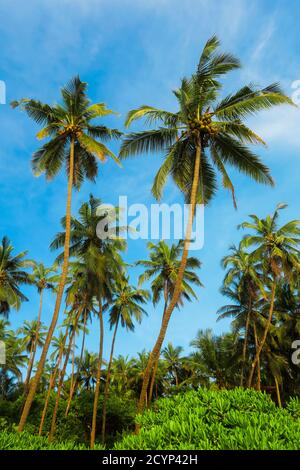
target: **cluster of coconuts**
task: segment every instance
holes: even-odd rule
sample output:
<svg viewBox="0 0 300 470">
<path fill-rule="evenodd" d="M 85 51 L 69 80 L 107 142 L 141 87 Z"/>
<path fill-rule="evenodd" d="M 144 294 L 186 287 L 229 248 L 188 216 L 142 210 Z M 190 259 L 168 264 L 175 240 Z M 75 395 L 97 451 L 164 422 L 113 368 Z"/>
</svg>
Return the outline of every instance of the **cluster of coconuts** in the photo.
<svg viewBox="0 0 300 470">
<path fill-rule="evenodd" d="M 218 131 L 215 125 L 212 121 L 211 117 L 211 113 L 206 112 L 199 118 L 201 119 L 193 119 L 189 120 L 189 127 L 191 131 L 193 134 L 197 134 L 200 132 L 211 135 L 215 135 Z"/>
<path fill-rule="evenodd" d="M 79 125 L 73 124 L 69 124 L 63 127 L 65 128 L 58 133 L 61 134 L 65 134 L 72 133 L 74 136 L 74 134 L 78 137 L 80 137 L 82 135 L 82 131 Z"/>
</svg>

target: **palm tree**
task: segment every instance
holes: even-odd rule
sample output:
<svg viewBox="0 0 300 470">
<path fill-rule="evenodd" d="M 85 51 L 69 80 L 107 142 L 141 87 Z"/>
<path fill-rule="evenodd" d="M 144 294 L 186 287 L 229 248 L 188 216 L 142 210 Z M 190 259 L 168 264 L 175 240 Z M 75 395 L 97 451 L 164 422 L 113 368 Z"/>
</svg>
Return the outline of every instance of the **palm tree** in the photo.
<svg viewBox="0 0 300 470">
<path fill-rule="evenodd" d="M 104 162 L 107 156 L 117 160 L 114 154 L 102 143 L 98 139 L 102 140 L 120 137 L 120 132 L 101 125 L 93 125 L 91 120 L 113 113 L 102 103 L 91 104 L 86 94 L 87 84 L 81 81 L 79 77 L 75 77 L 61 90 L 62 104 L 49 105 L 33 99 L 24 99 L 12 103 L 13 107 L 19 106 L 38 124 L 44 126 L 37 136 L 39 139 L 50 138 L 33 156 L 32 164 L 35 174 L 45 173 L 47 179 L 53 179 L 65 164 L 68 176 L 68 182 L 66 212 L 66 234 L 64 246 L 64 257 L 61 276 L 58 288 L 54 311 L 44 347 L 42 351 L 35 378 L 32 382 L 18 427 L 18 431 L 23 431 L 44 366 L 51 341 L 57 322 L 68 271 L 71 217 L 72 190 L 74 185 L 78 190 L 85 178 L 93 181 L 97 175 L 98 169 L 97 160 Z"/>
<path fill-rule="evenodd" d="M 227 289 L 230 284 L 234 283 L 236 287 L 236 299 L 242 307 L 246 306 L 244 313 L 245 315 L 245 329 L 243 349 L 243 362 L 241 370 L 241 376 L 240 385 L 243 386 L 247 347 L 249 328 L 254 301 L 258 296 L 258 290 L 264 297 L 266 296 L 261 273 L 259 263 L 254 263 L 252 258 L 240 245 L 238 248 L 235 246 L 230 247 L 230 254 L 226 256 L 222 259 L 222 265 L 225 269 L 229 267 L 223 282 L 224 284 L 223 294 L 227 295 L 232 293 L 232 291 Z M 222 313 L 221 309 L 218 313 Z"/>
<path fill-rule="evenodd" d="M 67 327 L 65 333 L 61 332 L 58 337 L 53 337 L 51 343 L 53 350 L 51 354 L 50 359 L 54 361 L 54 366 L 51 372 L 48 389 L 47 392 L 43 410 L 40 423 L 39 430 L 39 434 L 41 437 L 42 433 L 45 419 L 47 412 L 48 407 L 52 389 L 54 388 L 55 383 L 56 379 L 61 363 L 63 356 L 65 356 L 67 352 L 66 343 L 68 336 L 68 331 Z"/>
<path fill-rule="evenodd" d="M 142 315 L 147 313 L 141 306 L 146 303 L 149 298 L 149 294 L 147 290 L 137 289 L 130 285 L 128 277 L 123 276 L 119 279 L 117 279 L 113 294 L 112 300 L 110 303 L 110 326 L 115 328 L 114 329 L 111 346 L 110 356 L 107 370 L 104 394 L 102 416 L 102 433 L 101 431 L 102 442 L 104 443 L 105 439 L 107 402 L 109 394 L 110 378 L 116 337 L 119 324 L 127 330 L 132 331 L 134 330 L 134 324 L 133 319 L 140 323 L 142 319 Z"/>
<path fill-rule="evenodd" d="M 98 363 L 98 355 L 94 353 L 91 353 L 85 350 L 84 354 L 82 359 L 77 357 L 74 362 L 77 364 L 79 373 L 78 381 L 88 390 L 94 389 L 94 386 L 96 382 L 97 369 Z"/>
<path fill-rule="evenodd" d="M 36 320 L 30 321 L 25 320 L 22 327 L 18 329 L 17 333 L 22 335 L 22 340 L 24 344 L 26 350 L 29 354 L 29 358 L 27 372 L 25 382 L 24 381 L 25 392 L 27 391 L 33 367 L 36 351 L 38 347 L 42 347 L 44 343 L 44 339 L 46 335 L 46 327 L 40 324 L 40 322 Z"/>
<path fill-rule="evenodd" d="M 170 371 L 174 378 L 176 387 L 178 390 L 179 382 L 178 371 L 181 365 L 182 360 L 180 356 L 184 349 L 180 346 L 174 347 L 170 341 L 162 351 L 162 355 L 167 365 L 167 370 Z"/>
<path fill-rule="evenodd" d="M 36 337 L 33 343 L 32 359 L 31 363 L 31 367 L 28 368 L 28 374 L 25 383 L 25 389 L 27 393 L 30 379 L 36 353 L 36 348 L 38 344 L 38 340 L 41 321 L 41 317 L 43 304 L 43 296 L 45 289 L 55 292 L 55 283 L 59 280 L 57 275 L 53 275 L 56 271 L 56 266 L 52 266 L 47 269 L 43 263 L 37 263 L 33 261 L 32 263 L 33 271 L 29 276 L 31 281 L 37 288 L 40 298 L 39 303 L 39 307 L 37 320 Z"/>
<path fill-rule="evenodd" d="M 246 228 L 254 231 L 254 235 L 249 235 L 245 236 L 242 243 L 244 247 L 254 246 L 256 247 L 250 256 L 255 260 L 262 260 L 264 274 L 266 281 L 270 287 L 270 296 L 269 311 L 263 334 L 254 359 L 252 363 L 248 381 L 248 387 L 251 387 L 254 371 L 259 359 L 267 338 L 272 322 L 276 290 L 279 280 L 283 276 L 287 281 L 291 281 L 292 271 L 300 272 L 299 255 L 300 251 L 297 248 L 300 242 L 300 220 L 294 220 L 290 221 L 279 228 L 278 223 L 279 211 L 285 208 L 286 204 L 278 204 L 273 214 L 268 216 L 264 219 L 260 219 L 255 215 L 251 215 L 252 222 L 245 222 L 241 224 L 241 228 Z"/>
<path fill-rule="evenodd" d="M 117 217 L 118 209 L 110 210 L 105 206 L 101 206 L 101 201 L 90 195 L 89 202 L 82 205 L 79 210 L 79 218 L 71 218 L 70 231 L 70 255 L 77 256 L 82 264 L 82 268 L 88 281 L 90 295 L 95 298 L 98 305 L 98 315 L 100 328 L 99 357 L 97 378 L 95 392 L 92 422 L 91 437 L 91 447 L 93 448 L 95 440 L 96 430 L 96 421 L 100 387 L 103 353 L 104 330 L 103 315 L 103 307 L 104 299 L 111 299 L 112 281 L 122 270 L 124 265 L 120 253 L 126 246 L 126 242 L 117 236 L 104 239 L 98 236 L 98 228 L 99 224 L 108 219 L 116 223 L 117 229 L 117 233 L 126 228 L 118 226 L 118 222 Z M 51 249 L 57 249 L 64 245 L 66 237 L 66 232 L 60 232 L 55 238 L 51 245 Z M 62 254 L 56 258 L 59 263 L 62 259 Z M 62 224 L 65 228 L 65 219 L 63 219 Z"/>
<path fill-rule="evenodd" d="M 145 267 L 145 271 L 139 278 L 139 284 L 153 278 L 151 284 L 153 304 L 156 305 L 163 296 L 164 306 L 162 320 L 163 322 L 169 303 L 173 296 L 180 265 L 180 260 L 184 244 L 182 240 L 177 243 L 170 246 L 164 241 L 161 241 L 156 244 L 149 242 L 148 245 L 150 252 L 149 260 L 139 260 L 136 264 Z M 186 266 L 182 281 L 181 292 L 178 301 L 178 306 L 182 306 L 185 299 L 189 301 L 197 297 L 191 285 L 203 286 L 194 270 L 201 267 L 200 261 L 194 257 L 187 257 Z M 149 403 L 151 401 L 159 359 L 159 354 L 155 362 L 154 362 L 149 392 Z"/>
<path fill-rule="evenodd" d="M 212 198 L 216 189 L 216 171 L 221 174 L 225 188 L 230 189 L 235 205 L 235 190 L 226 168 L 227 164 L 234 167 L 259 183 L 274 184 L 268 169 L 246 145 L 251 144 L 263 144 L 263 140 L 242 121 L 249 116 L 283 103 L 293 104 L 291 100 L 284 95 L 278 85 L 274 84 L 262 89 L 249 85 L 226 97 L 218 103 L 216 101 L 222 88 L 219 78 L 227 73 L 240 67 L 239 61 L 230 54 L 218 54 L 216 50 L 220 44 L 215 35 L 205 44 L 196 72 L 189 78 L 184 78 L 179 89 L 174 92 L 179 108 L 177 112 L 170 112 L 147 106 L 143 106 L 129 112 L 126 122 L 127 127 L 136 119 L 145 118 L 148 124 L 159 122 L 159 128 L 129 134 L 124 140 L 121 148 L 120 157 L 125 158 L 148 152 L 162 151 L 166 156 L 155 178 L 152 190 L 155 197 L 160 198 L 168 176 L 171 175 L 175 183 L 185 196 L 190 205 L 184 245 L 180 267 L 172 298 L 166 311 L 159 334 L 150 356 L 142 388 L 138 409 L 140 413 L 144 407 L 151 371 L 160 351 L 168 326 L 170 318 L 179 298 L 191 239 L 193 220 L 197 203 L 207 204 Z"/>
<path fill-rule="evenodd" d="M 13 256 L 13 247 L 10 243 L 10 241 L 7 237 L 3 237 L 0 249 L 0 313 L 6 317 L 8 317 L 11 307 L 19 311 L 22 301 L 28 301 L 27 297 L 20 291 L 20 285 L 25 284 L 30 284 L 30 279 L 28 273 L 23 269 L 29 266 L 30 263 L 25 258 L 28 252 L 24 251 L 17 255 Z"/>
</svg>

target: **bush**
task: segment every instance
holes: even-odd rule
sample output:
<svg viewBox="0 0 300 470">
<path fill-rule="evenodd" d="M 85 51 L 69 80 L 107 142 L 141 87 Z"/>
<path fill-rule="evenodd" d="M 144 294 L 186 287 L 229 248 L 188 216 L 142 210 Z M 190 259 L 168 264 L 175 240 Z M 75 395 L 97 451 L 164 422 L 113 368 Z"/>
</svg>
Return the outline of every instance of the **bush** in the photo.
<svg viewBox="0 0 300 470">
<path fill-rule="evenodd" d="M 3 431 L 4 432 L 0 432 L 0 449 L 3 450 L 89 450 L 83 445 L 79 445 L 74 443 L 70 441 L 49 443 L 46 437 L 41 437 L 30 434 L 28 432 L 24 432 L 20 433 Z M 103 447 L 100 445 L 95 445 L 95 450 L 103 450 Z"/>
<path fill-rule="evenodd" d="M 290 449 L 296 450 L 300 448 L 300 402 L 293 398 L 285 409 L 279 409 L 267 394 L 250 390 L 237 389 L 229 391 L 212 391 L 202 389 L 173 397 L 158 400 L 152 409 L 139 416 L 137 420 L 142 427 L 139 435 L 127 435 L 113 447 L 117 450 L 176 450 L 268 450 Z"/>
</svg>

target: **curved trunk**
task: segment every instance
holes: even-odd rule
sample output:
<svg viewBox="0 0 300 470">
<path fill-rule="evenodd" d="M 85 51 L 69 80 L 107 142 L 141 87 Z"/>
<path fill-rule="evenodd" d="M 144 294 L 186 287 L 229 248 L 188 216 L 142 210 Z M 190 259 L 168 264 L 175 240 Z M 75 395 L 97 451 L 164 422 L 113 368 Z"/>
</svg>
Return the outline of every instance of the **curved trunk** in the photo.
<svg viewBox="0 0 300 470">
<path fill-rule="evenodd" d="M 145 372 L 139 401 L 137 409 L 137 413 L 141 413 L 143 411 L 147 397 L 147 393 L 151 372 L 156 361 L 159 356 L 161 349 L 172 313 L 180 297 L 182 286 L 182 282 L 187 261 L 190 242 L 192 231 L 192 227 L 195 211 L 199 181 L 199 177 L 201 158 L 201 144 L 198 142 L 196 153 L 195 163 L 192 186 L 190 200 L 189 214 L 184 243 L 181 261 L 171 301 L 166 311 L 165 316 L 163 319 L 159 334 L 153 349 L 150 355 Z M 136 433 L 140 427 L 136 424 Z"/>
<path fill-rule="evenodd" d="M 56 400 L 53 413 L 52 419 L 51 426 L 48 439 L 50 443 L 51 442 L 54 436 L 55 431 L 56 427 L 56 420 L 57 414 L 60 398 L 61 392 L 63 385 L 65 375 L 73 342 L 76 333 L 76 329 L 81 312 L 80 311 L 76 317 L 72 332 L 70 336 L 70 338 L 68 348 L 66 353 L 64 365 L 59 378 L 58 387 L 56 396 Z"/>
<path fill-rule="evenodd" d="M 104 334 L 103 315 L 102 300 L 98 298 L 99 304 L 99 311 L 100 333 L 99 355 L 98 358 L 98 366 L 96 382 L 94 401 L 93 408 L 92 426 L 91 433 L 90 447 L 93 449 L 94 447 L 96 432 L 96 426 L 97 412 L 99 396 L 100 386 L 101 374 L 101 370 L 103 358 L 103 344 Z"/>
<path fill-rule="evenodd" d="M 110 379 L 112 363 L 113 359 L 114 350 L 117 331 L 119 323 L 120 315 L 119 313 L 116 323 L 113 336 L 109 361 L 107 372 L 107 376 L 106 381 L 104 393 L 103 405 L 102 418 L 102 430 L 101 435 L 102 443 L 106 442 L 105 441 L 106 419 L 107 402 L 109 394 Z"/>
<path fill-rule="evenodd" d="M 32 356 L 28 367 L 27 374 L 25 382 L 25 394 L 29 393 L 28 392 L 28 388 L 31 376 L 35 358 L 36 353 L 37 349 L 39 334 L 39 330 L 41 321 L 41 317 L 43 300 L 43 289 L 42 289 L 40 294 L 40 298 L 38 316 L 36 332 L 35 339 L 33 345 Z"/>
<path fill-rule="evenodd" d="M 154 364 L 153 369 L 150 385 L 150 387 L 148 397 L 148 407 L 151 403 L 153 395 L 153 391 L 155 380 L 159 362 L 160 356 L 161 355 L 159 355 Z M 162 320 L 164 319 L 167 307 L 167 300 L 168 296 L 166 294 L 165 296 L 165 302 Z"/>
<path fill-rule="evenodd" d="M 248 336 L 250 320 L 252 307 L 252 302 L 250 297 L 249 304 L 249 306 L 246 319 L 245 332 L 245 336 L 243 345 L 242 360 L 242 368 L 241 375 L 240 386 L 243 387 L 244 377 L 244 372 L 246 360 L 247 344 L 248 340 Z"/>
<path fill-rule="evenodd" d="M 64 338 L 64 340 L 61 351 L 59 353 L 55 367 L 54 371 L 51 375 L 49 385 L 47 392 L 46 398 L 42 414 L 39 430 L 39 435 L 41 436 L 47 411 L 50 398 L 51 392 L 54 386 L 57 374 L 63 355 L 63 353 L 68 334 L 67 331 Z"/>
<path fill-rule="evenodd" d="M 251 368 L 248 380 L 248 388 L 250 388 L 252 383 L 255 368 L 260 358 L 260 355 L 265 343 L 272 321 L 274 306 L 275 297 L 276 289 L 276 282 L 274 279 L 271 292 L 271 299 L 268 318 L 266 324 L 262 339 L 258 347 L 254 360 L 251 365 Z"/>
<path fill-rule="evenodd" d="M 277 402 L 279 407 L 281 408 L 282 406 L 281 398 L 280 393 L 279 384 L 277 379 L 274 375 L 275 386 L 276 386 Z"/>
<path fill-rule="evenodd" d="M 73 184 L 74 162 L 74 138 L 72 138 L 70 147 L 69 171 L 67 196 L 66 213 L 66 231 L 64 247 L 64 257 L 62 271 L 58 288 L 54 311 L 52 319 L 42 351 L 36 374 L 31 384 L 26 400 L 17 430 L 19 432 L 23 431 L 34 398 L 42 375 L 51 341 L 57 322 L 67 276 L 68 270 L 71 221 L 71 213 L 72 191 Z"/>
<path fill-rule="evenodd" d="M 30 379 L 31 374 L 33 366 L 34 358 L 34 342 L 33 340 L 30 350 L 30 352 L 28 366 L 26 377 L 24 384 L 24 391 L 25 395 L 27 394 L 28 390 L 28 386 Z"/>
<path fill-rule="evenodd" d="M 260 359 L 259 357 L 257 364 L 257 385 L 256 387 L 259 392 L 261 389 L 261 378 L 260 363 Z M 256 326 L 255 321 L 253 327 L 253 328 L 255 344 L 256 352 L 258 348 L 258 340 Z"/>
<path fill-rule="evenodd" d="M 69 411 L 71 406 L 73 396 L 75 392 L 78 381 L 80 370 L 82 363 L 85 342 L 86 330 L 85 332 L 86 324 L 86 313 L 84 316 L 83 339 L 82 340 L 81 352 L 78 367 L 77 372 L 70 388 L 70 393 L 68 401 L 66 410 L 65 415 L 67 417 Z"/>
</svg>

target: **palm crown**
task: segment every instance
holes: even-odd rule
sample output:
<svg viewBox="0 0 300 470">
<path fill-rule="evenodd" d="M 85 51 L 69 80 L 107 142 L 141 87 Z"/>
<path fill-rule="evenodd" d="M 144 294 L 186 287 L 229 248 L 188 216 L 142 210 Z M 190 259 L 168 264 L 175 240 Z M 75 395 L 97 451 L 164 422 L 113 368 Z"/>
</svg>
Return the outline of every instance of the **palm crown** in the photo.
<svg viewBox="0 0 300 470">
<path fill-rule="evenodd" d="M 229 95 L 217 102 L 221 89 L 220 76 L 240 67 L 239 61 L 233 55 L 215 52 L 220 43 L 216 37 L 212 37 L 205 45 L 196 71 L 190 78 L 184 78 L 179 89 L 174 92 L 178 105 L 178 112 L 170 112 L 145 105 L 129 112 L 126 122 L 127 127 L 135 120 L 144 117 L 147 124 L 158 124 L 159 128 L 130 134 L 124 139 L 119 157 L 124 158 L 146 152 L 154 152 L 161 151 L 165 153 L 164 161 L 155 178 L 152 190 L 155 197 L 160 199 L 167 178 L 170 174 L 189 202 L 197 147 L 201 147 L 201 162 L 199 170 L 199 184 L 197 194 L 198 202 L 208 203 L 216 191 L 216 173 L 221 173 L 224 187 L 230 190 L 235 204 L 234 186 L 227 172 L 227 165 L 232 166 L 260 183 L 273 184 L 268 168 L 263 164 L 258 156 L 249 149 L 248 144 L 264 144 L 263 139 L 249 128 L 243 120 L 259 111 L 284 103 L 292 104 L 291 100 L 283 94 L 278 84 L 274 84 L 262 89 L 257 88 L 252 84 L 245 86 L 233 94 Z"/>
<path fill-rule="evenodd" d="M 60 170 L 63 164 L 69 169 L 69 157 L 71 140 L 74 144 L 74 163 L 73 184 L 78 189 L 85 178 L 92 180 L 97 176 L 98 166 L 97 161 L 105 162 L 106 157 L 111 157 L 118 162 L 117 156 L 101 142 L 120 137 L 122 133 L 115 129 L 110 129 L 102 125 L 93 125 L 92 120 L 114 113 L 106 108 L 104 103 L 91 104 L 86 94 L 87 84 L 77 76 L 72 79 L 61 91 L 62 103 L 51 106 L 34 99 L 24 99 L 12 102 L 13 107 L 19 106 L 38 124 L 44 126 L 37 134 L 38 139 L 50 138 L 51 139 L 33 154 L 32 164 L 34 173 L 38 175 L 42 173 L 46 174 L 47 179 L 52 179 Z"/>
</svg>

